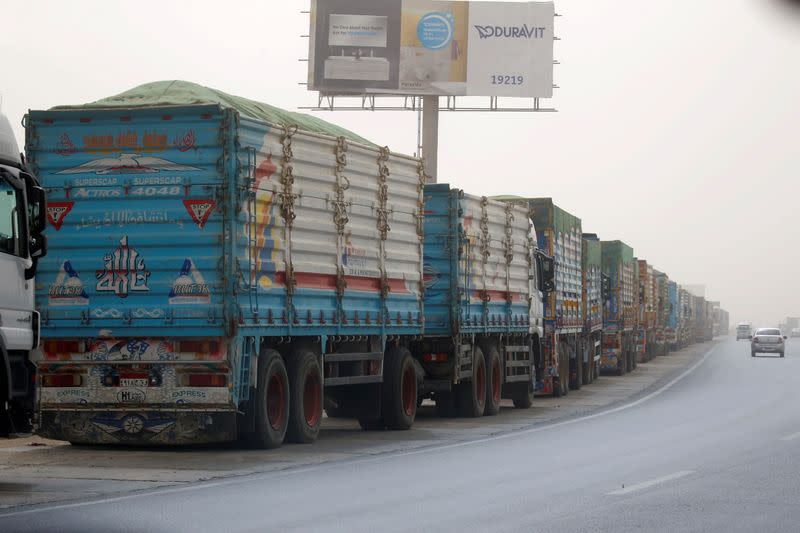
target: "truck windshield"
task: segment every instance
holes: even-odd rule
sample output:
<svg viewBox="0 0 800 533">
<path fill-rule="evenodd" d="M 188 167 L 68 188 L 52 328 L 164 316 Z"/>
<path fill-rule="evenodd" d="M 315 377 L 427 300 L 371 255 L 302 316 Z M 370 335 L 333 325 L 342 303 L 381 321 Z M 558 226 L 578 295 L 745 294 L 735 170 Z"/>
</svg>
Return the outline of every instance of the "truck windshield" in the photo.
<svg viewBox="0 0 800 533">
<path fill-rule="evenodd" d="M 0 181 L 0 253 L 5 253 L 15 255 L 20 255 L 19 244 L 19 230 L 20 226 L 19 222 L 20 216 L 19 207 L 19 192 L 17 191 L 4 181 Z"/>
</svg>

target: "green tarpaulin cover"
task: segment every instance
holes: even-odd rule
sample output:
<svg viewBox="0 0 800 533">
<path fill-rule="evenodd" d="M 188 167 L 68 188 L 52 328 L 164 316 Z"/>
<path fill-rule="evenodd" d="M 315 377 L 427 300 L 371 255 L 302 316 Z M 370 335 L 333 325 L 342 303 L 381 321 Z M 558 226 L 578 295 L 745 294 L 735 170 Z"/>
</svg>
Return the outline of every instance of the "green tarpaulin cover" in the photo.
<svg viewBox="0 0 800 533">
<path fill-rule="evenodd" d="M 217 104 L 223 107 L 237 110 L 240 114 L 276 125 L 287 126 L 295 126 L 304 131 L 326 134 L 337 137 L 343 136 L 349 140 L 371 146 L 375 144 L 346 129 L 309 115 L 284 110 L 268 104 L 229 94 L 222 91 L 181 80 L 168 80 L 143 84 L 122 93 L 82 105 L 63 105 L 52 109 L 73 109 L 114 108 L 119 107 L 130 108 L 175 105 L 173 106 L 208 104 Z"/>
</svg>

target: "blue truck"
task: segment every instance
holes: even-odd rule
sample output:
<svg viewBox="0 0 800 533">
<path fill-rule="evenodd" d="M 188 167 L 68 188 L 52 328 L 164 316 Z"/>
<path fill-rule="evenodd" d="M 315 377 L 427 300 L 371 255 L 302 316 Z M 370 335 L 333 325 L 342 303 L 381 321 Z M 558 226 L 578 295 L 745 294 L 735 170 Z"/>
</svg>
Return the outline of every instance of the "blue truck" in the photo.
<svg viewBox="0 0 800 533">
<path fill-rule="evenodd" d="M 553 260 L 538 250 L 528 206 L 475 196 L 445 184 L 428 184 L 425 188 L 424 256 L 425 270 L 425 334 L 423 340 L 412 348 L 424 370 L 423 397 L 434 398 L 438 413 L 446 417 L 456 413 L 466 416 L 492 415 L 498 412 L 501 398 L 510 398 L 518 408 L 531 406 L 536 377 L 535 364 L 540 352 L 543 331 L 541 295 L 550 291 L 553 275 Z"/>
<path fill-rule="evenodd" d="M 41 262 L 36 284 L 36 304 L 41 313 L 43 343 L 38 356 L 37 432 L 47 437 L 85 443 L 172 444 L 237 440 L 268 449 L 287 441 L 308 442 L 317 439 L 326 397 L 370 427 L 409 428 L 417 414 L 418 367 L 408 348 L 423 335 L 422 221 L 424 169 L 419 159 L 397 155 L 325 122 L 183 82 L 152 83 L 93 104 L 30 112 L 26 119 L 26 151 L 49 194 L 47 212 L 52 252 Z"/>
<path fill-rule="evenodd" d="M 79 443 L 174 444 L 239 440 L 253 446 L 272 449 L 285 441 L 310 442 L 317 438 L 323 414 L 357 418 L 364 429 L 407 429 L 413 424 L 420 400 L 434 399 L 440 412 L 476 416 L 496 413 L 502 396 L 525 408 L 531 404 L 541 329 L 541 295 L 551 281 L 552 261 L 538 252 L 527 209 L 479 197 L 442 185 L 427 185 L 422 160 L 394 154 L 332 124 L 185 82 L 157 82 L 90 104 L 30 112 L 26 119 L 26 151 L 50 195 L 47 206 L 52 252 L 42 264 L 36 287 L 37 306 L 41 310 L 43 344 L 37 355 L 38 382 L 37 423 L 40 435 Z"/>
</svg>

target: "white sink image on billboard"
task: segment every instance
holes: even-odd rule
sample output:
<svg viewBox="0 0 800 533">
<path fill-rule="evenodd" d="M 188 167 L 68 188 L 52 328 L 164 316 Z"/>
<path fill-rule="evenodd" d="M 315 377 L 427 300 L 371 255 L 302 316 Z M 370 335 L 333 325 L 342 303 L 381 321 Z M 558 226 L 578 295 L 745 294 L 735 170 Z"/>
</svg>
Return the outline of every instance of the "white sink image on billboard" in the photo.
<svg viewBox="0 0 800 533">
<path fill-rule="evenodd" d="M 388 81 L 390 77 L 390 62 L 385 58 L 373 57 L 332 56 L 325 60 L 324 69 L 324 78 L 329 79 L 353 80 L 376 81 Z"/>
</svg>

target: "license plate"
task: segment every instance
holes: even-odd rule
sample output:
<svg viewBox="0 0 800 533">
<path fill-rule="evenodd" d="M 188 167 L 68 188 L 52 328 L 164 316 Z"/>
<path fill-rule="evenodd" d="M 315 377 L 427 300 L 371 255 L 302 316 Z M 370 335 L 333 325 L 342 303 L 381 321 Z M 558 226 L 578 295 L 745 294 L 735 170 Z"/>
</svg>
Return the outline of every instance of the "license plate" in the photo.
<svg viewBox="0 0 800 533">
<path fill-rule="evenodd" d="M 120 378 L 120 387 L 148 387 L 148 379 L 144 378 Z"/>
</svg>

